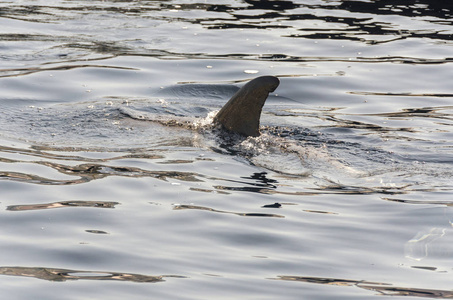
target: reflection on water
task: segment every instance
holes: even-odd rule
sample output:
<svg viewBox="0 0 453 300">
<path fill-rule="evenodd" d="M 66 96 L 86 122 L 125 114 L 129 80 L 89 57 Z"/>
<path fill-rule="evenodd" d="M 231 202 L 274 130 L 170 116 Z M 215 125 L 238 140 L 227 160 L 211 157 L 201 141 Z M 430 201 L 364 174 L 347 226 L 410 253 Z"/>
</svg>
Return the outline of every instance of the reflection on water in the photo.
<svg viewBox="0 0 453 300">
<path fill-rule="evenodd" d="M 177 210 L 184 210 L 188 209 L 201 210 L 214 212 L 221 213 L 234 214 L 234 215 L 250 217 L 271 217 L 284 218 L 284 216 L 276 214 L 258 213 L 242 213 L 232 212 L 214 209 L 212 208 L 199 206 L 191 205 L 181 205 L 177 204 L 179 205 L 174 205 L 174 209 Z"/>
<path fill-rule="evenodd" d="M 86 232 L 96 234 L 109 234 L 108 232 L 100 230 L 85 230 Z"/>
<path fill-rule="evenodd" d="M 362 280 L 354 280 L 330 278 L 294 276 L 278 276 L 277 280 L 294 281 L 320 284 L 344 286 L 353 286 L 364 289 L 378 292 L 379 295 L 394 296 L 405 296 L 418 297 L 431 298 L 446 299 L 453 298 L 453 291 L 447 290 L 424 289 L 420 288 L 413 288 L 399 287 L 386 283 L 382 283 L 370 282 Z"/>
<path fill-rule="evenodd" d="M 83 152 L 86 149 L 78 149 L 74 147 L 67 148 L 58 146 L 59 147 L 47 147 L 42 145 L 38 145 L 30 146 L 30 148 L 21 148 L 6 146 L 1 145 L 0 148 L 0 152 L 21 154 L 34 157 L 51 159 L 66 160 L 76 161 L 91 162 L 106 162 L 112 160 L 117 160 L 122 159 L 133 158 L 154 159 L 163 158 L 163 156 L 158 154 L 154 154 L 142 152 L 136 154 L 132 153 L 133 154 L 122 155 L 106 158 L 92 158 L 84 156 L 63 154 L 56 154 L 51 151 Z M 1 157 L 2 161 L 14 163 L 15 162 L 19 162 L 18 160 L 14 160 L 3 158 Z"/>
<path fill-rule="evenodd" d="M 32 34 L 24 32 L 15 33 L 7 32 L 0 33 L 1 40 L 5 43 L 23 45 L 41 43 L 32 57 L 49 59 L 52 63 L 65 62 L 71 64 L 51 66 L 47 63 L 39 67 L 11 68 L 2 68 L 0 72 L 3 77 L 31 74 L 35 72 L 89 67 L 106 68 L 124 68 L 119 66 L 103 65 L 96 64 L 90 65 L 77 63 L 83 56 L 84 60 L 102 60 L 113 56 L 136 55 L 145 57 L 170 58 L 191 58 L 246 59 L 272 61 L 326 61 L 391 62 L 415 64 L 448 63 L 452 61 L 451 56 L 440 59 L 396 56 L 353 57 L 299 56 L 289 53 L 280 52 L 268 53 L 246 53 L 250 51 L 235 51 L 233 47 L 226 47 L 226 52 L 213 54 L 206 51 L 197 51 L 187 44 L 200 25 L 208 31 L 245 30 L 274 30 L 281 33 L 279 37 L 282 41 L 289 39 L 337 40 L 342 41 L 361 42 L 371 45 L 396 42 L 403 40 L 414 40 L 429 39 L 439 42 L 450 42 L 452 39 L 451 24 L 452 7 L 444 2 L 436 1 L 405 1 L 404 5 L 382 0 L 380 1 L 345 1 L 333 4 L 328 1 L 315 3 L 299 3 L 291 1 L 240 1 L 229 3 L 183 3 L 186 1 L 141 1 L 138 7 L 135 1 L 108 1 L 78 2 L 73 5 L 58 1 L 48 5 L 40 5 L 24 3 L 20 5 L 2 4 L 0 18 L 52 25 L 66 23 L 71 30 L 62 32 L 58 30 L 52 34 Z M 168 23 L 177 21 L 182 31 L 172 33 L 183 38 L 189 51 L 172 47 L 172 40 L 158 31 Z M 89 27 L 89 17 L 100 19 L 100 30 L 109 34 L 100 36 Z M 30 55 L 12 54 L 8 53 L 4 57 L 9 59 L 30 61 Z M 117 30 L 128 37 L 121 39 L 111 36 L 111 29 Z M 142 35 L 142 28 L 156 28 L 155 34 Z M 133 29 L 140 31 L 138 40 L 128 38 Z M 417 25 L 415 29 L 404 21 L 398 18 L 411 18 Z"/>
<path fill-rule="evenodd" d="M 38 210 L 55 208 L 72 207 L 83 207 L 106 208 L 113 208 L 120 203 L 116 202 L 92 201 L 62 201 L 58 202 L 41 204 L 17 205 L 12 205 L 7 207 L 6 209 L 12 211 L 19 211 Z"/>
<path fill-rule="evenodd" d="M 194 182 L 203 180 L 196 178 L 197 174 L 193 173 L 173 171 L 152 171 L 142 170 L 138 168 L 126 167 L 115 167 L 93 164 L 87 164 L 75 166 L 69 166 L 47 162 L 41 164 L 52 168 L 64 174 L 79 177 L 78 179 L 68 180 L 59 180 L 47 178 L 31 174 L 27 174 L 15 172 L 0 172 L 0 179 L 4 179 L 46 185 L 69 185 L 86 183 L 93 180 L 98 180 L 110 176 L 141 177 L 150 177 L 166 181 L 169 178 L 185 181 L 190 181 Z"/>
<path fill-rule="evenodd" d="M 355 186 L 346 185 L 330 181 L 326 177 L 321 181 L 320 179 L 317 187 L 311 187 L 306 191 L 302 191 L 290 192 L 282 190 L 258 187 L 243 186 L 239 187 L 224 186 L 216 185 L 215 188 L 221 191 L 234 191 L 249 192 L 265 194 L 276 194 L 300 196 L 308 196 L 320 194 L 345 194 L 356 195 L 379 194 L 385 194 L 394 195 L 407 193 L 411 190 L 410 185 L 398 186 L 391 186 L 387 187 L 385 186 L 377 187 Z"/>
<path fill-rule="evenodd" d="M 363 1 L 342 1 L 340 5 L 327 3 L 315 4 L 301 4 L 290 1 L 244 1 L 249 5 L 231 6 L 211 4 L 212 5 L 202 5 L 184 4 L 178 5 L 178 9 L 185 10 L 205 9 L 209 11 L 222 12 L 228 14 L 227 18 L 185 19 L 185 21 L 203 25 L 210 29 L 256 28 L 261 29 L 275 28 L 286 29 L 290 28 L 300 33 L 288 35 L 287 37 L 295 37 L 317 39 L 334 39 L 360 41 L 370 44 L 384 43 L 401 39 L 414 38 L 429 38 L 437 40 L 452 40 L 452 35 L 441 31 L 412 30 L 408 28 L 400 29 L 394 28 L 394 23 L 374 21 L 368 16 L 360 18 L 356 17 L 337 17 L 331 13 L 327 15 L 308 13 L 312 11 L 333 11 L 381 15 L 398 15 L 407 17 L 432 16 L 443 20 L 431 22 L 443 25 L 451 25 L 452 7 L 441 1 L 407 1 L 403 4 L 398 4 L 385 0 L 371 2 Z M 298 27 L 306 20 L 315 21 L 322 21 L 324 26 L 320 28 Z M 373 37 L 383 37 L 380 39 L 373 39 Z"/>
<path fill-rule="evenodd" d="M 272 204 L 268 204 L 261 207 L 263 208 L 280 208 L 282 205 L 281 204 L 276 202 L 276 203 Z"/>
<path fill-rule="evenodd" d="M 423 200 L 415 200 L 405 199 L 387 198 L 381 198 L 384 200 L 398 202 L 410 204 L 429 204 L 438 205 L 453 206 L 453 201 L 441 201 Z"/>
<path fill-rule="evenodd" d="M 405 253 L 406 257 L 414 260 L 419 261 L 427 259 L 450 259 L 453 255 L 453 249 L 451 241 L 451 228 L 431 228 L 427 230 L 420 231 L 412 238 L 405 244 Z"/>
<path fill-rule="evenodd" d="M 73 69 L 78 68 L 105 68 L 109 69 L 130 70 L 134 70 L 134 68 L 128 68 L 116 66 L 110 66 L 91 64 L 93 65 L 83 64 L 79 64 L 75 65 L 65 65 L 53 67 L 36 67 L 26 68 L 4 69 L 0 70 L 0 77 L 13 77 L 29 75 L 40 72 L 57 71 L 64 71 Z"/>
<path fill-rule="evenodd" d="M 137 274 L 113 272 L 91 271 L 86 271 L 65 269 L 34 267 L 0 267 L 0 275 L 17 276 L 32 277 L 45 280 L 63 282 L 69 280 L 107 280 L 120 281 L 143 282 L 150 283 L 159 282 L 163 282 L 165 277 L 184 278 L 184 276 L 170 275 L 153 276 Z"/>
<path fill-rule="evenodd" d="M 150 177 L 162 180 L 166 180 L 170 178 L 185 181 L 201 181 L 196 173 L 172 171 L 151 171 L 133 167 L 123 167 L 111 166 L 95 163 L 87 163 L 75 165 L 69 165 L 53 162 L 55 160 L 86 162 L 104 162 L 129 159 L 133 158 L 148 159 L 158 159 L 164 157 L 161 155 L 146 153 L 129 154 L 97 159 L 75 155 L 57 154 L 50 152 L 55 151 L 61 152 L 62 148 L 53 149 L 49 147 L 35 147 L 37 150 L 24 149 L 0 146 L 0 152 L 23 155 L 39 158 L 42 159 L 31 162 L 25 159 L 24 160 L 12 159 L 0 157 L 0 162 L 14 165 L 22 163 L 27 164 L 31 163 L 47 167 L 57 171 L 61 174 L 79 177 L 76 179 L 70 179 L 64 180 L 47 178 L 34 174 L 29 174 L 20 172 L 4 171 L 0 171 L 0 179 L 18 181 L 46 185 L 65 185 L 80 184 L 112 176 L 139 177 Z M 173 163 L 185 163 L 188 161 L 173 161 Z M 72 148 L 67 151 L 73 152 L 77 149 Z"/>
</svg>

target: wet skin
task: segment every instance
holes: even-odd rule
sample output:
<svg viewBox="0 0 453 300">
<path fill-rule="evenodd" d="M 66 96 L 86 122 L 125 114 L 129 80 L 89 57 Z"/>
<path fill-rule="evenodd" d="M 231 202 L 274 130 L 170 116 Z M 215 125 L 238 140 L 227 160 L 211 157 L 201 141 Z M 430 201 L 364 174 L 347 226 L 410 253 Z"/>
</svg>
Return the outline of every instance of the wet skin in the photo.
<svg viewBox="0 0 453 300">
<path fill-rule="evenodd" d="M 259 128 L 260 117 L 263 106 L 270 92 L 272 92 L 279 86 L 279 78 L 272 76 L 262 76 L 252 80 L 246 84 L 234 94 L 232 98 L 228 101 L 214 118 L 214 124 L 220 124 L 226 130 L 246 136 L 253 136 L 255 137 L 260 135 Z"/>
</svg>

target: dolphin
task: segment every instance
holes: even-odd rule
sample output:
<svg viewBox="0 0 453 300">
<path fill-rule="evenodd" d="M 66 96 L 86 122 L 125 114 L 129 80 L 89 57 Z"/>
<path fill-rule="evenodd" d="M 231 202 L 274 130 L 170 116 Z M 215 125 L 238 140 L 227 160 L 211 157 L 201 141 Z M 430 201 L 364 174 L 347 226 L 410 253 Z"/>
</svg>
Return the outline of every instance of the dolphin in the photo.
<svg viewBox="0 0 453 300">
<path fill-rule="evenodd" d="M 259 129 L 260 117 L 263 106 L 270 92 L 273 92 L 279 85 L 279 78 L 272 76 L 261 76 L 250 81 L 237 91 L 227 103 L 221 109 L 214 118 L 213 123 L 222 127 L 226 130 L 235 133 L 245 136 L 249 136 L 256 137 L 260 135 Z"/>
<path fill-rule="evenodd" d="M 236 92 L 214 117 L 212 123 L 213 127 L 218 127 L 229 132 L 238 134 L 245 137 L 251 136 L 256 137 L 260 135 L 259 127 L 262 108 L 270 92 L 272 92 L 278 87 L 280 82 L 278 78 L 274 76 L 261 76 L 250 81 L 240 88 Z M 193 123 L 193 118 L 180 116 L 177 110 L 173 114 L 171 109 L 167 107 L 166 112 L 178 117 L 169 120 L 167 116 L 158 115 L 157 117 L 145 118 L 140 110 L 135 110 L 128 107 L 121 107 L 120 112 L 135 119 L 144 119 L 162 124 L 163 125 L 173 127 L 181 127 L 191 129 L 197 129 L 198 125 Z"/>
</svg>

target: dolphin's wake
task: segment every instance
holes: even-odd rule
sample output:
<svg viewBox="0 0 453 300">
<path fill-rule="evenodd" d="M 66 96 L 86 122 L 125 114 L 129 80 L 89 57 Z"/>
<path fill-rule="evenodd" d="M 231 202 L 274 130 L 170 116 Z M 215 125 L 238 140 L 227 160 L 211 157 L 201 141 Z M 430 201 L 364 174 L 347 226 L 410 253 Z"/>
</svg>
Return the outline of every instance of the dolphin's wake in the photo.
<svg viewBox="0 0 453 300">
<path fill-rule="evenodd" d="M 253 80 L 239 89 L 223 86 L 216 92 L 216 85 L 182 85 L 166 91 L 168 95 L 156 94 L 165 98 L 111 98 L 85 103 L 19 107 L 9 106 L 1 113 L 0 124 L 3 137 L 56 150 L 91 151 L 105 152 L 114 151 L 137 151 L 141 149 L 201 149 L 231 156 L 245 163 L 286 176 L 302 178 L 310 177 L 344 184 L 359 178 L 389 186 L 403 178 L 410 178 L 419 173 L 433 177 L 451 178 L 451 171 L 435 166 L 412 163 L 394 153 L 357 142 L 352 143 L 340 140 L 332 133 L 316 131 L 292 125 L 286 127 L 269 125 L 269 115 L 273 124 L 284 124 L 288 117 L 274 113 L 283 108 L 280 103 L 276 104 L 273 95 L 265 113 L 265 126 L 259 126 L 261 111 L 268 94 L 277 87 L 279 81 L 275 77 L 265 76 Z M 188 99 L 183 98 L 184 93 L 179 93 L 180 89 L 190 91 Z M 207 93 L 205 98 L 195 91 L 199 89 Z M 221 103 L 228 99 L 227 104 L 221 108 Z M 410 185 L 412 180 L 404 179 Z M 168 96 L 169 90 L 175 92 Z"/>
</svg>

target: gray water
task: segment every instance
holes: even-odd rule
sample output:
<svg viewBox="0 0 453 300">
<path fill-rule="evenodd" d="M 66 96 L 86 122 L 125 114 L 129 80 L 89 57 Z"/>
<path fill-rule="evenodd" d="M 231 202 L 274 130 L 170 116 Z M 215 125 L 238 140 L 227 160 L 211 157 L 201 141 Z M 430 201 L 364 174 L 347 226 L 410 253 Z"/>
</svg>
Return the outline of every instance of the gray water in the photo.
<svg viewBox="0 0 453 300">
<path fill-rule="evenodd" d="M 6 299 L 280 299 L 297 299 L 452 298 L 453 262 L 453 182 L 453 92 L 451 88 L 453 53 L 452 6 L 449 2 L 416 0 L 397 5 L 390 1 L 79 1 L 23 1 L 0 2 L 0 275 L 0 294 Z M 261 137 L 241 139 L 211 128 L 212 117 L 242 84 L 260 75 L 277 75 L 282 83 L 269 98 L 263 110 Z"/>
</svg>

